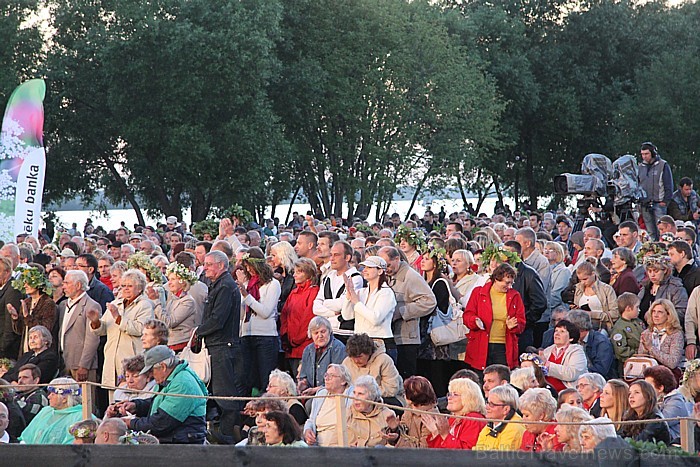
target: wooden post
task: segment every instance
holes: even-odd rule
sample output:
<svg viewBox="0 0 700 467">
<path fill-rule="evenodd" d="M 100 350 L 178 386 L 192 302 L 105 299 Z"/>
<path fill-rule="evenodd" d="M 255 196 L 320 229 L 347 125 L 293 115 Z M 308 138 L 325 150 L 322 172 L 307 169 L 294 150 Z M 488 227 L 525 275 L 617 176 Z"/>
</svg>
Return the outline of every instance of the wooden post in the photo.
<svg viewBox="0 0 700 467">
<path fill-rule="evenodd" d="M 681 447 L 686 451 L 690 453 L 695 453 L 696 451 L 694 432 L 696 422 L 691 419 L 684 419 L 680 421 L 680 427 Z"/>
<path fill-rule="evenodd" d="M 92 417 L 93 396 L 92 385 L 88 381 L 84 381 L 80 383 L 81 387 L 82 403 L 82 412 L 83 420 L 91 419 Z"/>
<path fill-rule="evenodd" d="M 347 412 L 345 396 L 344 394 L 335 395 L 336 413 L 336 428 L 338 440 L 338 447 L 348 447 L 347 420 Z"/>
</svg>

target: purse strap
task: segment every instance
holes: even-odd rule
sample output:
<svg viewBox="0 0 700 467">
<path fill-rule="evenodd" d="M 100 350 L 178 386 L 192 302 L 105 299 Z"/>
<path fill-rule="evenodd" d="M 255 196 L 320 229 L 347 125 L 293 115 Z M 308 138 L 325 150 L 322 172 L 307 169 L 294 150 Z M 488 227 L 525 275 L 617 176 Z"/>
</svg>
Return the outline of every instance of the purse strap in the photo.
<svg viewBox="0 0 700 467">
<path fill-rule="evenodd" d="M 193 340 L 195 335 L 198 328 L 199 327 L 195 327 L 192 331 L 186 347 L 190 349 L 192 348 Z M 204 340 L 205 339 L 201 339 L 201 349 L 205 349 L 206 347 Z"/>
</svg>

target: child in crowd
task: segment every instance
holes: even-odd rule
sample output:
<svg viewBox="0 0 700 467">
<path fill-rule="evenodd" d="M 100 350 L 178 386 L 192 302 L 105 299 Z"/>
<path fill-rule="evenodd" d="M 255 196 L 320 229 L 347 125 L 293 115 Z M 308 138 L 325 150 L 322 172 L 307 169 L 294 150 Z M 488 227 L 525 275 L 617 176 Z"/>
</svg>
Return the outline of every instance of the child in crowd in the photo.
<svg viewBox="0 0 700 467">
<path fill-rule="evenodd" d="M 636 295 L 629 292 L 625 292 L 618 297 L 618 308 L 620 313 L 620 317 L 613 326 L 611 332 L 611 339 L 613 347 L 619 366 L 619 374 L 622 376 L 625 362 L 636 353 L 639 347 L 641 334 L 644 328 L 643 323 L 638 317 L 640 300 Z"/>
</svg>

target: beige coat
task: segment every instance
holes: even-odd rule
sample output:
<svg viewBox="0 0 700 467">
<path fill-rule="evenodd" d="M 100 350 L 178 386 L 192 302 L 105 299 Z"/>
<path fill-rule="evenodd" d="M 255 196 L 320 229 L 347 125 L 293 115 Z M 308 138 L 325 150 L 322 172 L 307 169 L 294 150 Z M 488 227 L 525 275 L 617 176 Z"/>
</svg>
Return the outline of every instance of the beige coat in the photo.
<svg viewBox="0 0 700 467">
<path fill-rule="evenodd" d="M 405 404 L 403 381 L 391 358 L 384 351 L 376 350 L 370 357 L 365 367 L 359 367 L 348 357 L 345 358 L 342 364 L 347 368 L 351 376 L 353 383 L 358 377 L 368 375 L 374 377 L 380 389 L 383 398 L 390 397 L 396 397 Z"/>
<path fill-rule="evenodd" d="M 594 312 L 590 313 L 594 328 L 597 329 L 603 328 L 610 329 L 620 316 L 617 303 L 617 298 L 613 288 L 609 285 L 597 279 L 592 288 L 601 303 L 604 315 L 599 312 Z M 579 282 L 576 286 L 574 294 L 574 303 L 577 308 L 584 293 L 584 288 L 583 284 Z"/>
<path fill-rule="evenodd" d="M 103 385 L 115 386 L 117 376 L 123 373 L 122 360 L 143 352 L 141 337 L 144 324 L 154 318 L 153 303 L 142 293 L 124 309 L 123 299 L 118 299 L 112 302 L 117 307 L 122 318 L 120 325 L 116 324 L 111 312 L 105 312 L 100 321 L 100 327 L 91 331 L 100 336 L 107 335 L 107 340 L 104 351 L 105 356 L 102 380 Z"/>
<path fill-rule="evenodd" d="M 192 296 L 188 293 L 179 298 L 172 293 L 168 293 L 168 298 L 164 309 L 161 302 L 157 300 L 154 311 L 156 318 L 164 322 L 169 329 L 169 336 L 168 345 L 174 345 L 187 342 L 190 338 L 192 331 L 196 326 L 197 316 L 197 306 Z"/>
<path fill-rule="evenodd" d="M 386 440 L 382 438 L 383 429 L 387 427 L 387 417 L 394 414 L 390 409 L 374 406 L 371 412 L 364 414 L 351 408 L 349 412 L 347 425 L 348 431 L 348 440 L 349 446 L 358 447 L 372 447 L 380 445 L 386 445 Z"/>
</svg>

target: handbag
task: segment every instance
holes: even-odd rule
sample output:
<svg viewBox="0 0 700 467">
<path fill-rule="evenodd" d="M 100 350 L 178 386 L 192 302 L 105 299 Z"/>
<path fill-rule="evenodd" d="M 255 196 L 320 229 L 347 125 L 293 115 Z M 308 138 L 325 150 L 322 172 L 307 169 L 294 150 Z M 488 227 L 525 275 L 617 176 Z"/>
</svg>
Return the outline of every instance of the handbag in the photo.
<svg viewBox="0 0 700 467">
<path fill-rule="evenodd" d="M 197 354 L 192 350 L 194 337 L 197 329 L 195 327 L 186 346 L 179 355 L 180 359 L 187 361 L 190 367 L 204 383 L 205 385 L 209 383 L 211 376 L 211 363 L 210 356 L 203 339 L 200 339 L 201 343 L 201 348 Z"/>
<path fill-rule="evenodd" d="M 644 371 L 647 368 L 658 365 L 657 360 L 651 357 L 642 355 L 634 355 L 626 360 L 623 372 L 625 381 L 630 382 L 638 379 L 642 379 Z"/>
<path fill-rule="evenodd" d="M 463 323 L 461 310 L 450 292 L 450 301 L 447 311 L 444 312 L 437 308 L 429 320 L 428 332 L 432 341 L 435 346 L 442 346 L 455 343 L 465 339 L 468 332 L 467 326 Z M 449 291 L 449 284 L 445 281 L 447 285 Z"/>
</svg>

